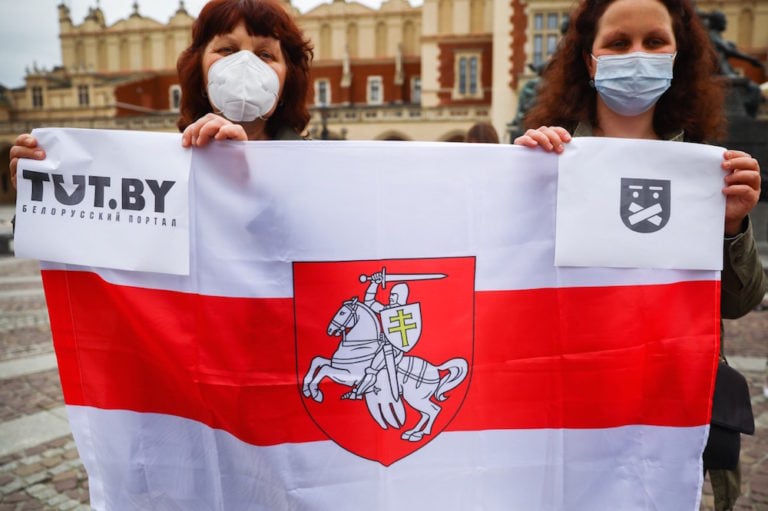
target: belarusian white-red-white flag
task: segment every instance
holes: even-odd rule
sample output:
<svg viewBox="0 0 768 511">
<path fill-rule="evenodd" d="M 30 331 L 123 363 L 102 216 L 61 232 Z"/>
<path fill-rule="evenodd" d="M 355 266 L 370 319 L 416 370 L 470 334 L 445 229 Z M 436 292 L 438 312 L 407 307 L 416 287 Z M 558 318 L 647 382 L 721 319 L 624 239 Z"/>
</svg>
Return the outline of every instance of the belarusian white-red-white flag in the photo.
<svg viewBox="0 0 768 511">
<path fill-rule="evenodd" d="M 79 451 L 88 472 L 93 508 L 109 510 L 433 510 L 697 510 L 702 480 L 701 454 L 706 440 L 719 332 L 719 276 L 716 271 L 554 267 L 557 157 L 510 146 L 403 143 L 226 143 L 193 152 L 191 160 L 189 276 L 45 263 L 43 276 L 66 405 Z M 118 173 L 125 162 L 95 162 Z M 595 215 L 619 215 L 619 207 Z M 673 202 L 672 216 L 686 208 Z M 147 222 L 129 227 L 139 233 Z"/>
</svg>

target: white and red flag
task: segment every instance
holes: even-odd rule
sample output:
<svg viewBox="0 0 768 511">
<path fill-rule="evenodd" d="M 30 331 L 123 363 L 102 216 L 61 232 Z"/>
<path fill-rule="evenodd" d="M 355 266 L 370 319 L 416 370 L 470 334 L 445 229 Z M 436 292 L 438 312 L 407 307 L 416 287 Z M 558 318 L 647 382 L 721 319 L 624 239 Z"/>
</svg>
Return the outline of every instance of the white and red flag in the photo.
<svg viewBox="0 0 768 511">
<path fill-rule="evenodd" d="M 707 435 L 719 333 L 719 273 L 712 270 L 554 267 L 558 157 L 516 147 L 463 144 L 315 142 L 225 143 L 192 152 L 188 194 L 189 226 L 189 275 L 44 263 L 43 277 L 64 395 L 74 436 L 89 476 L 92 506 L 102 510 L 599 510 L 697 510 L 702 481 L 701 456 Z M 89 133 L 51 130 L 42 137 L 69 137 L 66 146 L 88 147 Z M 618 185 L 613 208 L 593 215 L 615 215 L 617 228 L 623 228 Z M 94 166 L 119 177 L 124 161 L 98 161 Z M 667 172 L 673 188 L 686 186 L 674 164 Z M 674 215 L 688 210 L 673 197 L 663 205 Z M 122 235 L 159 224 L 154 220 L 127 226 Z M 22 206 L 32 200 L 20 192 L 18 228 L 24 229 Z M 654 232 L 637 232 L 654 252 Z M 678 241 L 683 252 L 698 241 L 684 236 Z M 152 246 L 136 245 L 141 259 L 154 252 Z M 66 166 L 66 150 L 48 156 Z M 98 221 L 75 213 L 72 223 Z M 166 138 L 144 151 L 161 151 Z M 674 163 L 675 143 L 664 146 Z M 640 220 L 662 214 L 657 206 Z M 109 204 L 110 188 L 103 188 L 104 204 Z M 95 207 L 86 201 L 74 209 Z"/>
</svg>

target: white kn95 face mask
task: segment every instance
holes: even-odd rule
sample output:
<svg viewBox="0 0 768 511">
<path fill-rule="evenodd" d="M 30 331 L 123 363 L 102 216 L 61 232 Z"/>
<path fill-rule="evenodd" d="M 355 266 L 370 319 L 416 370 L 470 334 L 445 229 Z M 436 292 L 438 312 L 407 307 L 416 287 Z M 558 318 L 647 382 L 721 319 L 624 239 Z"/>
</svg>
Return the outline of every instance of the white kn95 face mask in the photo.
<svg viewBox="0 0 768 511">
<path fill-rule="evenodd" d="M 250 51 L 243 50 L 222 58 L 213 63 L 208 70 L 208 94 L 213 108 L 232 122 L 252 121 L 258 118 L 262 118 L 271 111 L 277 100 L 280 85 L 278 75 L 271 67 Z"/>
</svg>

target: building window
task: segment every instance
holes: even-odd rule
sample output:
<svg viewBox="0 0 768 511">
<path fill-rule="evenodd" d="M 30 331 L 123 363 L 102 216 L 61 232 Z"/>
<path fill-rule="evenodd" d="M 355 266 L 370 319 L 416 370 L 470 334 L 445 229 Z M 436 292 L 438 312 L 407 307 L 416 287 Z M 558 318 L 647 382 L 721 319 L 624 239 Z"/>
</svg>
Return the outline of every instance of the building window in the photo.
<svg viewBox="0 0 768 511">
<path fill-rule="evenodd" d="M 485 0 L 471 0 L 470 7 L 470 29 L 471 33 L 481 33 L 485 31 Z"/>
<path fill-rule="evenodd" d="M 358 33 L 358 28 L 356 24 L 350 23 L 347 27 L 347 51 L 350 58 L 358 58 L 358 44 L 359 40 Z"/>
<path fill-rule="evenodd" d="M 411 80 L 411 103 L 416 104 L 421 104 L 421 77 L 413 77 Z"/>
<path fill-rule="evenodd" d="M 532 60 L 533 65 L 540 66 L 544 64 L 555 51 L 561 35 L 560 30 L 561 24 L 567 20 L 567 13 L 555 12 L 548 12 L 544 13 L 534 13 L 531 30 L 533 43 Z"/>
<path fill-rule="evenodd" d="M 169 109 L 173 112 L 177 112 L 180 110 L 181 96 L 181 87 L 178 85 L 171 85 L 169 89 Z"/>
<path fill-rule="evenodd" d="M 439 0 L 438 5 L 438 34 L 448 34 L 453 33 L 453 4 L 454 0 Z"/>
<path fill-rule="evenodd" d="M 40 85 L 31 87 L 32 104 L 33 108 L 43 108 L 44 105 L 43 100 L 43 89 Z"/>
<path fill-rule="evenodd" d="M 555 51 L 557 47 L 557 44 L 559 40 L 558 36 L 550 33 L 547 37 L 547 43 L 546 48 L 547 56 L 552 55 Z"/>
<path fill-rule="evenodd" d="M 480 77 L 480 70 L 481 57 L 480 53 L 460 53 L 456 55 L 456 68 L 455 72 L 457 78 L 454 90 L 454 97 L 458 98 L 475 97 L 482 97 L 482 87 Z"/>
<path fill-rule="evenodd" d="M 533 61 L 534 65 L 538 66 L 542 64 L 544 60 L 543 51 L 543 36 L 540 34 L 535 34 L 534 37 Z"/>
<path fill-rule="evenodd" d="M 383 82 L 381 76 L 369 76 L 367 80 L 367 103 L 374 105 L 379 105 L 383 103 Z"/>
<path fill-rule="evenodd" d="M 90 104 L 89 90 L 89 86 L 85 85 L 78 85 L 77 89 L 78 97 L 78 102 L 79 106 L 89 106 Z"/>
<path fill-rule="evenodd" d="M 331 101 L 331 95 L 330 84 L 329 80 L 325 79 L 320 79 L 315 81 L 315 104 L 318 106 L 325 106 L 330 105 Z"/>
<path fill-rule="evenodd" d="M 375 57 L 383 57 L 388 55 L 388 29 L 387 25 L 383 22 L 379 22 L 376 26 L 375 31 Z"/>
<path fill-rule="evenodd" d="M 404 55 L 414 55 L 418 54 L 417 35 L 415 24 L 409 20 L 404 23 L 402 30 L 402 50 Z"/>
<path fill-rule="evenodd" d="M 745 6 L 739 14 L 738 21 L 738 47 L 753 47 L 753 34 L 755 26 L 755 16 L 753 11 L 749 8 Z"/>
<path fill-rule="evenodd" d="M 332 58 L 333 53 L 332 44 L 332 32 L 331 28 L 329 24 L 323 24 L 320 29 L 320 33 L 319 56 L 320 59 L 328 59 Z"/>
<path fill-rule="evenodd" d="M 559 17 L 557 13 L 548 13 L 547 16 L 547 29 L 550 30 L 558 30 L 559 28 Z"/>
</svg>

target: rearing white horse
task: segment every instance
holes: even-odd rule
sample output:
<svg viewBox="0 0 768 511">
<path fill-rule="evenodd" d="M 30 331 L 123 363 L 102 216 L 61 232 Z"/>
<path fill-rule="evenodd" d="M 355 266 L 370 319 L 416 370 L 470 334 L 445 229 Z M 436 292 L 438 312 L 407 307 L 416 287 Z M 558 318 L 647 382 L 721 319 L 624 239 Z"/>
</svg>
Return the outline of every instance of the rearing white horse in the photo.
<svg viewBox="0 0 768 511">
<path fill-rule="evenodd" d="M 365 369 L 369 367 L 379 347 L 379 323 L 375 313 L 356 298 L 343 302 L 340 309 L 336 312 L 327 329 L 327 334 L 331 336 L 342 336 L 341 341 L 331 359 L 319 356 L 314 357 L 303 381 L 303 394 L 319 402 L 323 402 L 323 395 L 319 387 L 321 380 L 327 377 L 338 383 L 353 387 L 361 380 L 365 373 Z"/>
<path fill-rule="evenodd" d="M 376 313 L 355 297 L 343 303 L 332 319 L 327 330 L 328 335 L 341 336 L 342 340 L 330 359 L 318 356 L 313 359 L 303 381 L 302 392 L 307 397 L 322 403 L 323 395 L 319 387 L 320 382 L 327 377 L 338 383 L 352 387 L 360 383 L 380 346 L 380 324 Z M 453 358 L 437 366 L 421 358 L 413 356 L 403 356 L 397 365 L 397 376 L 404 400 L 422 414 L 416 426 L 403 433 L 400 438 L 410 441 L 418 441 L 431 432 L 434 421 L 442 408 L 431 397 L 444 402 L 447 398 L 446 393 L 461 384 L 468 372 L 468 364 L 463 358 Z M 372 416 L 384 430 L 389 426 L 400 429 L 405 421 L 405 410 L 400 396 L 392 396 L 387 383 L 386 369 L 381 369 L 377 375 L 376 383 L 365 396 L 366 404 Z M 448 371 L 444 376 L 440 377 L 440 371 Z"/>
</svg>

